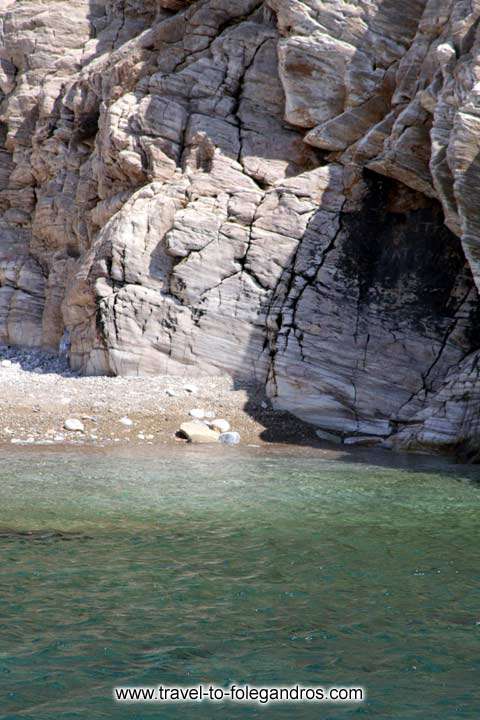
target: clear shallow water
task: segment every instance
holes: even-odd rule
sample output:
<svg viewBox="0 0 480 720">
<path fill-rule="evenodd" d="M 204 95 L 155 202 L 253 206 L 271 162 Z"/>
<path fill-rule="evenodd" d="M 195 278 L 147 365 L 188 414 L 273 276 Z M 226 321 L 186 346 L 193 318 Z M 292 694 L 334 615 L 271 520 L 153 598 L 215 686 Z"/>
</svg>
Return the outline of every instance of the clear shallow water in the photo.
<svg viewBox="0 0 480 720">
<path fill-rule="evenodd" d="M 265 454 L 235 450 L 216 455 L 193 448 L 155 458 L 49 453 L 2 453 L 0 475 L 0 555 L 0 719 L 62 720 L 115 718 L 121 720 L 277 718 L 444 720 L 479 717 L 480 629 L 480 585 L 479 534 L 480 487 L 474 470 L 415 460 L 399 467 L 382 467 L 386 457 L 360 463 L 322 459 L 320 455 Z M 199 683 L 363 685 L 370 697 L 364 706 L 307 706 L 115 705 L 111 698 L 113 685 L 187 685 Z"/>
</svg>

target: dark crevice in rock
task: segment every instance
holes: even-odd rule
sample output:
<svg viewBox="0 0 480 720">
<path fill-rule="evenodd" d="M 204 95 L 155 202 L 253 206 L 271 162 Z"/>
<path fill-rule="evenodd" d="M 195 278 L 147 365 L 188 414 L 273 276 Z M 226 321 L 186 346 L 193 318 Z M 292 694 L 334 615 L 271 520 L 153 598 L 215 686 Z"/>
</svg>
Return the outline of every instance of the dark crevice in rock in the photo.
<svg viewBox="0 0 480 720">
<path fill-rule="evenodd" d="M 100 113 L 98 109 L 89 113 L 81 114 L 76 121 L 76 127 L 75 136 L 78 141 L 83 141 L 92 139 L 97 135 L 99 127 L 99 119 Z"/>
</svg>

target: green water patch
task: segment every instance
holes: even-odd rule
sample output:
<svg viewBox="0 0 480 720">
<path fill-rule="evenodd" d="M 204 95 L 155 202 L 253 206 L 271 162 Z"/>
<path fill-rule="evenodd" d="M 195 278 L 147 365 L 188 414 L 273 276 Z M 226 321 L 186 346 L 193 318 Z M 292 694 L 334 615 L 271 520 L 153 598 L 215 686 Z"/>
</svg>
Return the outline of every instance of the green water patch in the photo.
<svg viewBox="0 0 480 720">
<path fill-rule="evenodd" d="M 480 669 L 480 566 L 477 547 L 480 488 L 471 469 L 418 461 L 389 465 L 278 453 L 271 455 L 241 452 L 211 456 L 203 450 L 147 458 L 53 453 L 5 456 L 0 473 L 0 539 L 2 590 L 0 597 L 0 717 L 42 720 L 85 718 L 290 718 L 380 718 L 442 720 L 478 717 L 478 673 Z M 325 706 L 152 705 L 123 706 L 112 703 L 113 685 L 192 685 L 199 682 L 226 685 L 232 683 L 263 685 L 353 685 L 366 687 L 369 696 L 365 705 Z"/>
</svg>

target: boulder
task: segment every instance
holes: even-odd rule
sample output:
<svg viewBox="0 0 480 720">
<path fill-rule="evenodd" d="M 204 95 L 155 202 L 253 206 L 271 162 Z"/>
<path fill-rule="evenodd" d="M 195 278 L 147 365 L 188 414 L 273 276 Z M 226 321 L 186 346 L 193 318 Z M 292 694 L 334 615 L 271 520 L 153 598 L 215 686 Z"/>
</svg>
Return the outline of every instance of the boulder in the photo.
<svg viewBox="0 0 480 720">
<path fill-rule="evenodd" d="M 74 432 L 84 432 L 85 428 L 83 423 L 81 420 L 74 418 L 67 418 L 64 423 L 64 429 Z"/>
<path fill-rule="evenodd" d="M 190 421 L 183 423 L 180 427 L 179 434 L 189 440 L 190 442 L 199 444 L 216 443 L 219 441 L 220 434 L 212 430 L 205 424 L 199 421 Z"/>
<path fill-rule="evenodd" d="M 342 444 L 342 438 L 338 435 L 334 434 L 321 429 L 317 429 L 316 432 L 317 437 L 321 440 L 327 442 L 334 444 Z"/>
<path fill-rule="evenodd" d="M 238 432 L 232 432 L 225 432 L 220 434 L 219 439 L 222 444 L 229 445 L 235 445 L 240 444 L 241 438 Z"/>
<path fill-rule="evenodd" d="M 212 429 L 221 433 L 227 433 L 231 428 L 230 424 L 227 420 L 223 419 L 215 419 L 207 423 Z"/>
</svg>

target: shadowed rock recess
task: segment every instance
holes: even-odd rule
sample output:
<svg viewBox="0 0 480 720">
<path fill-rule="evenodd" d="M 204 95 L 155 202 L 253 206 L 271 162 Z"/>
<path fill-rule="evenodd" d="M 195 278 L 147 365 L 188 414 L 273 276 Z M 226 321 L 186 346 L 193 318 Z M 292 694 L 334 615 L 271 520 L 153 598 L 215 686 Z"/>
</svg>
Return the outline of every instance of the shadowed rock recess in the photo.
<svg viewBox="0 0 480 720">
<path fill-rule="evenodd" d="M 377 439 L 398 447 L 464 449 L 474 454 L 479 446 L 480 370 L 480 1 L 463 0 L 88 0 L 0 0 L 0 343 L 67 351 L 72 367 L 86 374 L 229 373 L 237 380 L 263 382 L 275 404 L 349 444 Z"/>
</svg>

